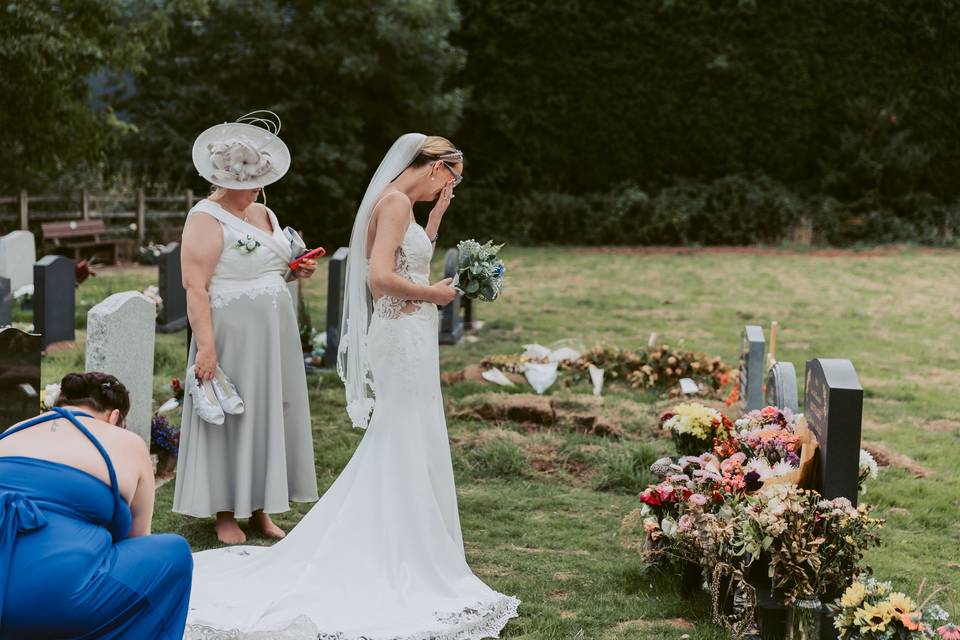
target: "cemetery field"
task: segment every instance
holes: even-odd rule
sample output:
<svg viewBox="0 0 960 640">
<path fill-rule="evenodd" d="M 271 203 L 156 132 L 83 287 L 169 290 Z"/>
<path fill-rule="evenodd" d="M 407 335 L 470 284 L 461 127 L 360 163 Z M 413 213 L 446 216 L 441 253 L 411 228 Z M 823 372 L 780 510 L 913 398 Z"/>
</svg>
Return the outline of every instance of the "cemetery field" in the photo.
<svg viewBox="0 0 960 640">
<path fill-rule="evenodd" d="M 735 368 L 743 324 L 761 324 L 779 321 L 778 359 L 794 362 L 802 382 L 804 361 L 814 357 L 850 358 L 864 387 L 864 441 L 882 444 L 891 461 L 860 499 L 877 505 L 876 514 L 887 520 L 882 547 L 868 555 L 877 575 L 912 595 L 925 577 L 928 588 L 945 587 L 939 599 L 953 615 L 960 614 L 960 407 L 956 379 L 960 366 L 960 281 L 956 276 L 960 253 L 899 249 L 876 255 L 717 252 L 645 253 L 509 248 L 503 251 L 508 270 L 507 287 L 499 302 L 475 306 L 483 327 L 459 346 L 441 348 L 441 369 L 452 373 L 489 355 L 520 353 L 523 345 L 576 337 L 586 343 L 642 349 L 653 331 L 662 343 L 716 355 Z M 726 638 L 710 622 L 708 597 L 686 602 L 679 596 L 676 577 L 646 572 L 636 551 L 622 547 L 618 534 L 621 519 L 640 504 L 635 496 L 651 479 L 646 467 L 658 456 L 672 452 L 672 443 L 657 434 L 657 414 L 671 403 L 653 394 L 610 385 L 601 404 L 592 402 L 586 382 L 551 388 L 557 406 L 601 413 L 625 430 L 621 439 L 507 422 L 496 424 L 457 414 L 476 405 L 491 389 L 474 381 L 444 385 L 467 555 L 476 573 L 498 590 L 522 598 L 521 617 L 506 626 L 507 638 Z M 328 370 L 309 376 L 319 488 L 329 487 L 363 435 L 348 425 L 341 384 Z M 78 347 L 53 353 L 44 360 L 43 383 L 55 382 L 64 372 L 83 369 L 83 328 L 86 309 L 111 293 L 156 284 L 156 268 L 136 267 L 104 271 L 77 289 Z M 153 530 L 179 532 L 198 550 L 216 545 L 211 521 L 199 521 L 171 514 L 173 483 L 159 489 Z M 170 397 L 164 386 L 185 368 L 185 332 L 158 336 L 155 360 L 155 405 Z M 305 288 L 310 314 L 318 327 L 325 317 L 326 272 L 323 268 Z M 291 528 L 310 505 L 299 505 L 276 521 Z"/>
</svg>

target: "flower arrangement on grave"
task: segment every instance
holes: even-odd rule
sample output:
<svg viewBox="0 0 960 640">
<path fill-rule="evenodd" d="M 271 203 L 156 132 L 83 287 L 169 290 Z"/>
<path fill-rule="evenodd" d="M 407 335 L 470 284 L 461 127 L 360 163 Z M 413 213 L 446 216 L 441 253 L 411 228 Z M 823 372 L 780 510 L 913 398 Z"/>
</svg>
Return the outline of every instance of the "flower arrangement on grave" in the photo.
<svg viewBox="0 0 960 640">
<path fill-rule="evenodd" d="M 893 591 L 892 584 L 861 575 L 848 586 L 837 601 L 829 607 L 834 615 L 834 625 L 842 640 L 960 640 L 960 626 L 950 623 L 948 613 L 938 605 L 929 603 L 930 598 L 923 602 L 918 602 L 922 594 L 922 586 L 916 600 L 900 592 Z"/>
<path fill-rule="evenodd" d="M 860 491 L 866 491 L 865 486 L 868 480 L 876 479 L 878 475 L 878 465 L 872 454 L 861 448 L 859 454 L 858 487 Z"/>
<path fill-rule="evenodd" d="M 878 533 L 884 521 L 870 517 L 870 507 L 865 505 L 855 508 L 846 497 L 826 501 L 818 492 L 801 489 L 793 484 L 780 484 L 765 488 L 754 494 L 746 496 L 738 506 L 736 548 L 743 554 L 745 566 L 762 559 L 766 575 L 775 591 L 781 594 L 785 603 L 790 604 L 800 600 L 824 597 L 832 598 L 848 584 L 851 577 L 867 570 L 862 564 L 863 551 L 880 544 Z"/>
<path fill-rule="evenodd" d="M 46 410 L 52 409 L 55 405 L 61 394 L 61 388 L 59 383 L 52 383 L 45 386 L 45 388 L 40 391 L 39 397 L 41 409 Z"/>
<path fill-rule="evenodd" d="M 158 264 L 160 256 L 165 249 L 165 245 L 161 244 L 157 244 L 151 241 L 148 245 L 139 247 L 137 251 L 137 262 L 144 265 L 154 265 Z"/>
<path fill-rule="evenodd" d="M 178 402 L 182 403 L 184 398 L 185 390 L 183 383 L 179 378 L 175 377 L 171 379 L 168 387 L 173 396 Z"/>
<path fill-rule="evenodd" d="M 682 455 L 693 455 L 713 448 L 717 441 L 723 442 L 732 438 L 733 424 L 728 417 L 716 410 L 697 403 L 682 403 L 661 414 L 659 418 L 661 428 L 669 430 L 678 452 Z"/>
<path fill-rule="evenodd" d="M 154 415 L 151 421 L 151 439 L 150 452 L 158 456 L 158 470 L 169 470 L 174 466 L 179 452 L 180 434 L 180 429 L 169 422 L 166 417 L 159 415 Z"/>
<path fill-rule="evenodd" d="M 612 382 L 622 381 L 635 389 L 648 389 L 659 390 L 674 388 L 681 378 L 688 377 L 717 392 L 730 383 L 731 369 L 718 357 L 711 357 L 704 353 L 672 348 L 668 345 L 662 345 L 649 350 L 625 350 L 611 347 L 595 346 L 575 360 L 566 360 L 559 363 L 559 368 L 574 375 L 575 379 L 589 380 L 589 371 L 591 366 L 604 370 L 605 379 Z M 495 367 L 507 373 L 521 373 L 525 364 L 533 362 L 546 362 L 525 354 L 488 356 L 480 363 L 486 368 Z"/>
</svg>

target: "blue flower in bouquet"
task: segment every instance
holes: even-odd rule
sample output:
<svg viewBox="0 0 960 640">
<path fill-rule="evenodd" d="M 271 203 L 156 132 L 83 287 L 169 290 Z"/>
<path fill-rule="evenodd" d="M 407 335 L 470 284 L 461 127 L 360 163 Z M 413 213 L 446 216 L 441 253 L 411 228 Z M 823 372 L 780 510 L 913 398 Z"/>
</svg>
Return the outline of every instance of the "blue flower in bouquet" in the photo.
<svg viewBox="0 0 960 640">
<path fill-rule="evenodd" d="M 489 241 L 482 245 L 473 239 L 463 241 L 458 244 L 459 258 L 458 269 L 454 279 L 454 286 L 468 298 L 489 301 L 495 300 L 502 291 L 505 268 L 503 263 L 497 255 L 504 245 L 495 245 Z"/>
</svg>

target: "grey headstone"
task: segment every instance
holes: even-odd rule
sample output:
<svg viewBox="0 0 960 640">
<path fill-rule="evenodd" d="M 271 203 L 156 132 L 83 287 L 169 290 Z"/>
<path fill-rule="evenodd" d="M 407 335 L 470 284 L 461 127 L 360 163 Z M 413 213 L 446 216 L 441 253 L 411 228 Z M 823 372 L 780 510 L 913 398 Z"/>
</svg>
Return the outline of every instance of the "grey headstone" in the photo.
<svg viewBox="0 0 960 640">
<path fill-rule="evenodd" d="M 746 325 L 742 334 L 740 357 L 739 382 L 739 393 L 742 410 L 746 412 L 761 409 L 763 405 L 763 385 L 765 340 L 762 327 L 755 325 Z"/>
<path fill-rule="evenodd" d="M 340 325 L 342 319 L 347 261 L 350 250 L 346 247 L 339 247 L 330 259 L 328 267 L 327 301 L 326 312 L 326 345 L 323 357 L 323 366 L 328 367 L 336 366 L 341 329 Z"/>
<path fill-rule="evenodd" d="M 127 418 L 128 429 L 140 435 L 149 446 L 151 421 L 153 405 L 153 372 L 155 337 L 156 307 L 153 301 L 137 291 L 128 291 L 112 295 L 90 309 L 87 318 L 86 370 L 108 373 L 117 377 L 127 388 L 130 394 L 131 408 Z"/>
<path fill-rule="evenodd" d="M 458 344 L 463 338 L 464 332 L 463 318 L 461 312 L 461 302 L 463 298 L 462 294 L 458 294 L 453 301 L 442 308 L 439 331 L 439 344 L 450 345 Z M 444 278 L 452 278 L 456 276 L 459 266 L 459 249 L 452 248 L 447 251 L 445 257 Z"/>
<path fill-rule="evenodd" d="M 767 376 L 764 404 L 782 409 L 789 409 L 795 413 L 798 411 L 798 384 L 795 366 L 789 362 L 777 362 L 771 368 Z"/>
<path fill-rule="evenodd" d="M 819 443 L 815 489 L 827 498 L 846 497 L 856 504 L 857 497 L 862 421 L 863 390 L 852 363 L 845 359 L 814 359 L 806 362 L 804 413 L 810 428 L 816 436 Z"/>
<path fill-rule="evenodd" d="M 158 287 L 162 305 L 158 313 L 157 322 L 157 330 L 163 333 L 170 333 L 182 330 L 186 327 L 187 321 L 186 292 L 183 286 L 181 259 L 181 245 L 177 242 L 171 242 L 165 246 L 158 259 Z"/>
<path fill-rule="evenodd" d="M 41 258 L 34 266 L 34 330 L 42 336 L 42 344 L 44 348 L 54 343 L 75 340 L 75 265 L 72 259 L 61 256 L 49 255 Z"/>
<path fill-rule="evenodd" d="M 12 322 L 12 315 L 13 305 L 11 279 L 0 276 L 0 327 L 9 326 Z"/>
<path fill-rule="evenodd" d="M 14 292 L 24 286 L 34 284 L 33 266 L 36 261 L 35 239 L 33 233 L 23 230 L 17 230 L 0 237 L 0 275 L 11 279 L 11 287 Z"/>
<path fill-rule="evenodd" d="M 10 426 L 34 416 L 40 412 L 39 397 L 41 386 L 41 335 L 31 334 L 12 327 L 0 329 L 0 432 Z"/>
</svg>

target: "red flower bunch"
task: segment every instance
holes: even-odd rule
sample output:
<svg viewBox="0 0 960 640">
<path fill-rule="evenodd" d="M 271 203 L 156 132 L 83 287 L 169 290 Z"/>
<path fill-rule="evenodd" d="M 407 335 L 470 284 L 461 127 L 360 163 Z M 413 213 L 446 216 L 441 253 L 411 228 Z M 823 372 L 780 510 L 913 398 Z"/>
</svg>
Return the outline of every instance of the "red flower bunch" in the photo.
<svg viewBox="0 0 960 640">
<path fill-rule="evenodd" d="M 177 400 L 182 402 L 184 395 L 185 390 L 181 381 L 179 378 L 173 378 L 170 383 L 171 389 L 174 395 Z"/>
<path fill-rule="evenodd" d="M 668 482 L 664 482 L 656 485 L 651 486 L 644 490 L 639 496 L 640 501 L 652 507 L 668 506 L 668 507 L 686 500 L 693 492 L 686 487 L 674 485 Z"/>
</svg>

